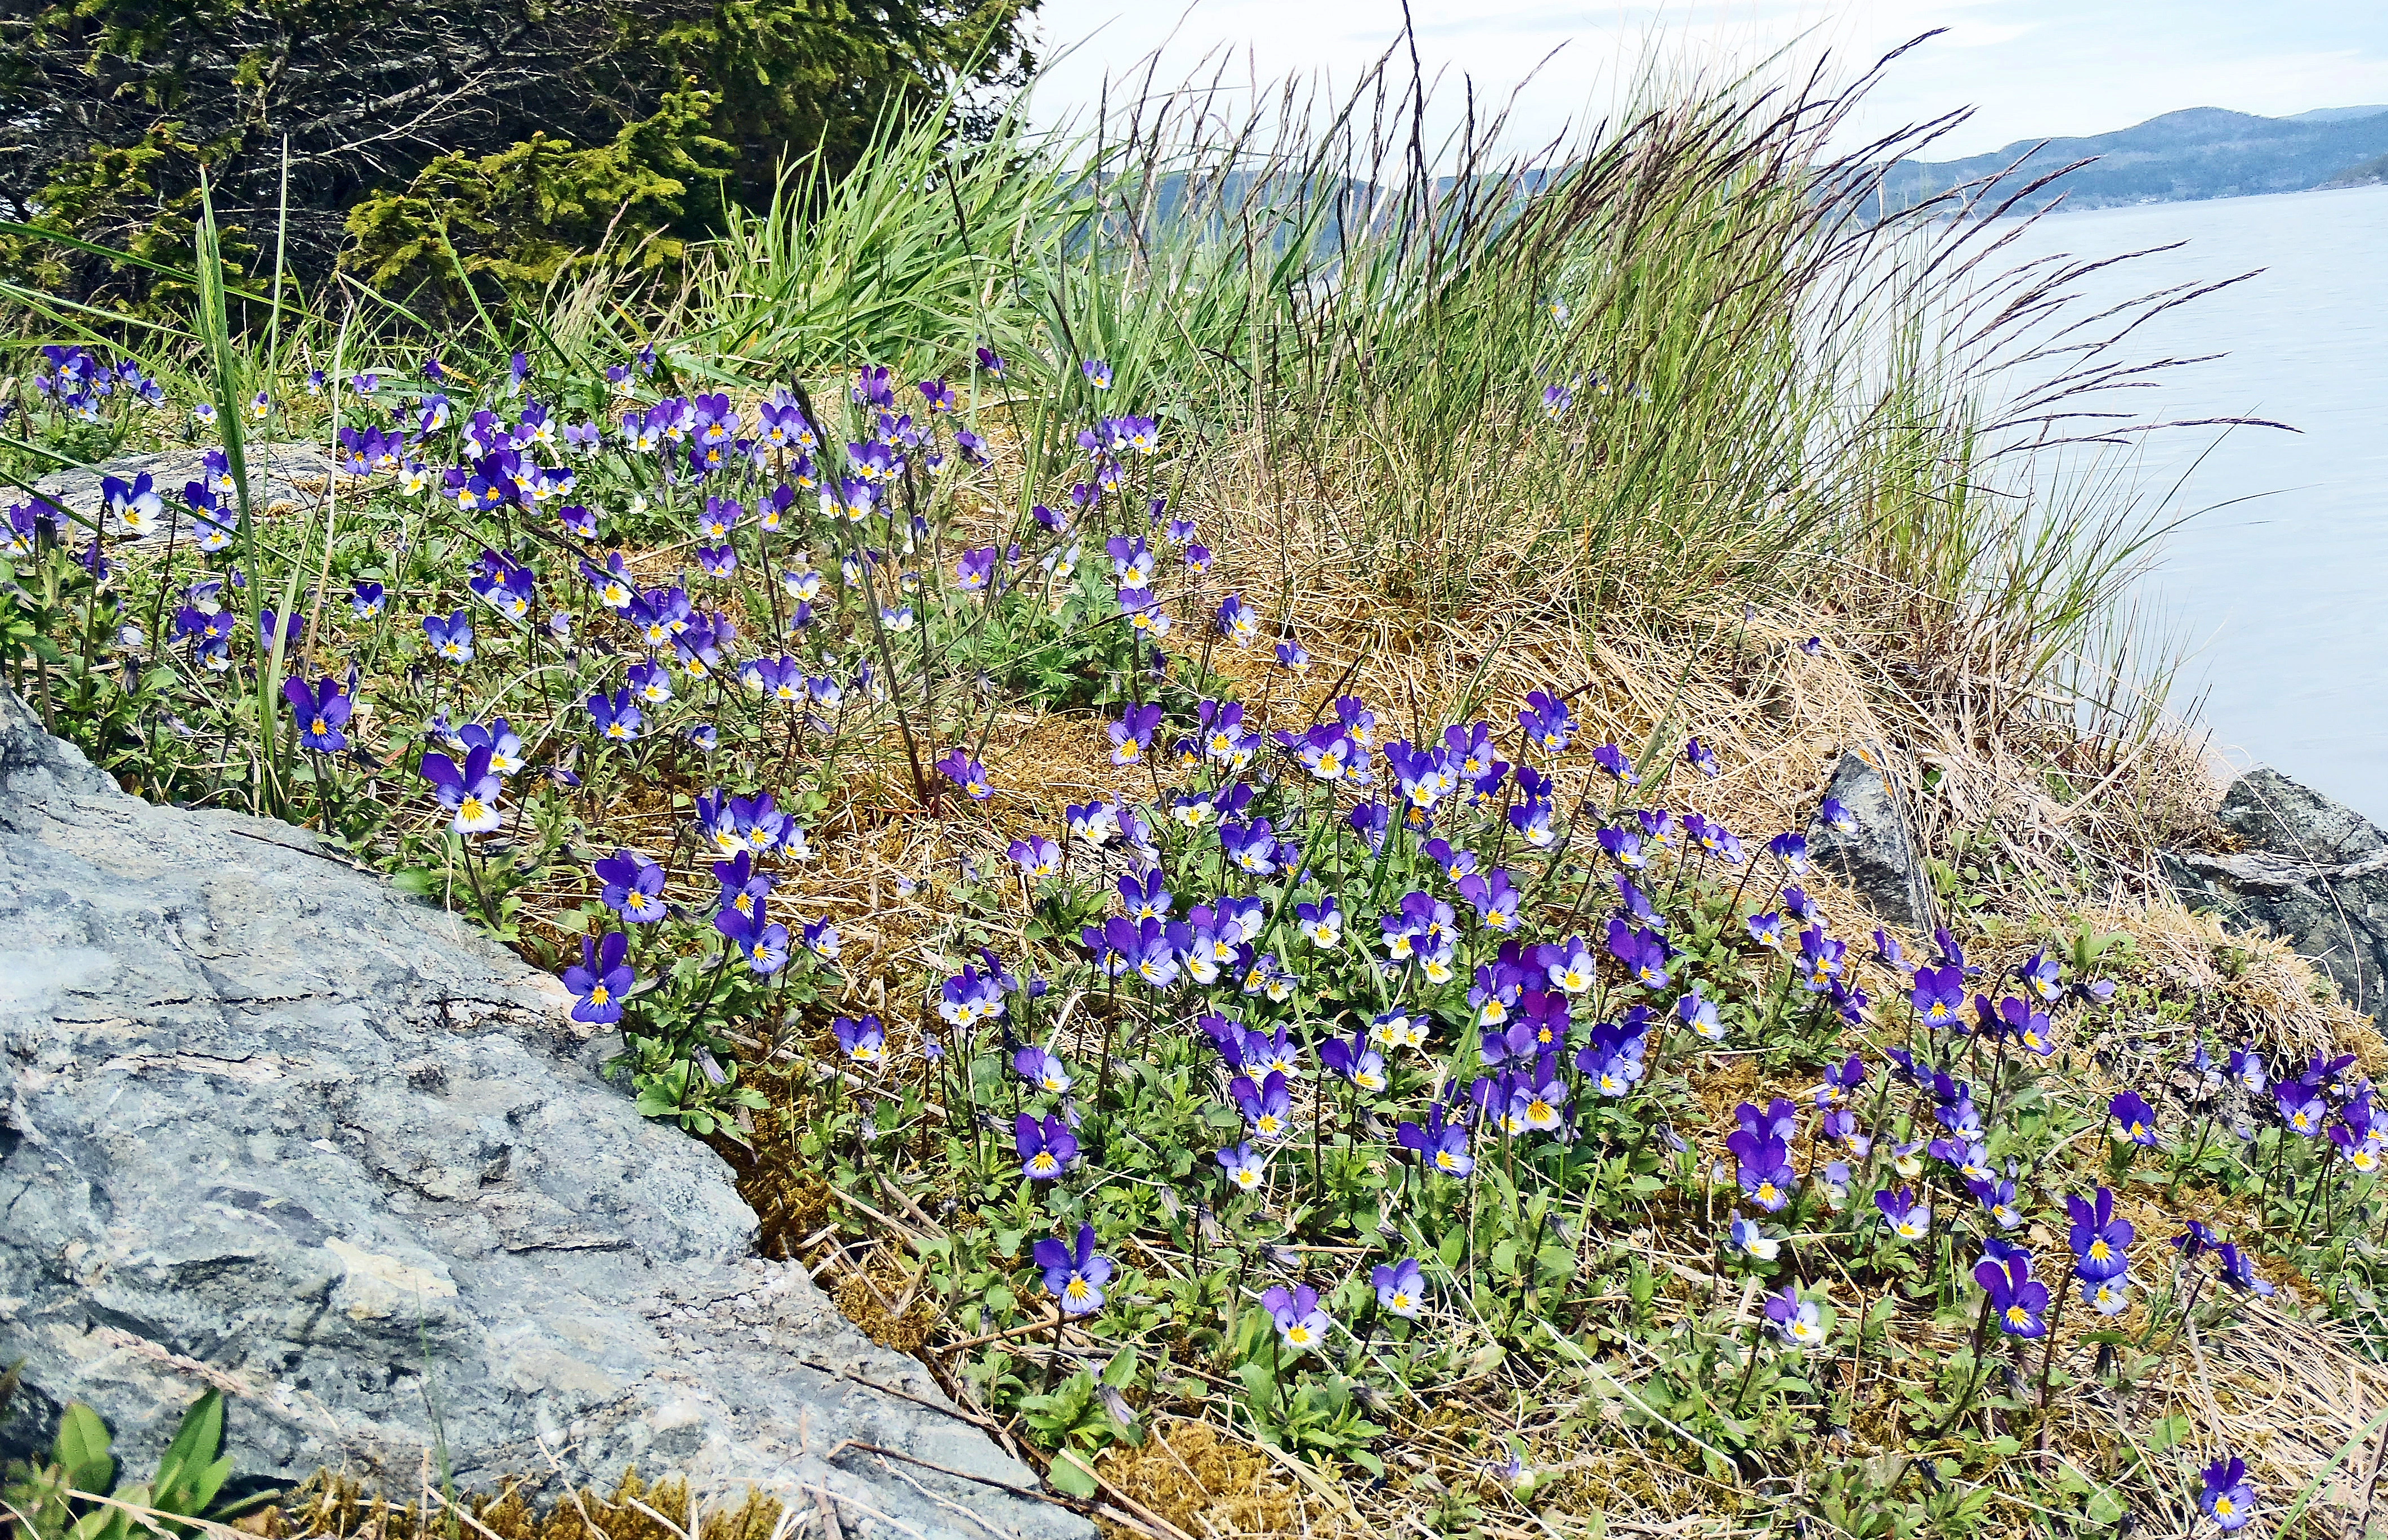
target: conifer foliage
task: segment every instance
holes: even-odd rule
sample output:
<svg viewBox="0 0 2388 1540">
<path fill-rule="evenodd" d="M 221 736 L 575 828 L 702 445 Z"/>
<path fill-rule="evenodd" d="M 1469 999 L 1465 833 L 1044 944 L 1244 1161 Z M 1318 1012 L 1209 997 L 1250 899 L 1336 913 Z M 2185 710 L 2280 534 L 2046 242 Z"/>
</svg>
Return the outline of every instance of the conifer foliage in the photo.
<svg viewBox="0 0 2388 1540">
<path fill-rule="evenodd" d="M 928 111 L 954 87 L 998 88 L 1023 81 L 1028 65 L 1021 22 L 1035 0 L 462 0 L 429 6 L 412 0 L 14 0 L 0 19 L 0 219 L 112 249 L 102 255 L 20 229 L 0 232 L 0 263 L 52 292 L 121 306 L 155 298 L 156 273 L 114 254 L 180 266 L 191 246 L 204 166 L 232 256 L 269 261 L 278 227 L 294 271 L 320 275 L 337 261 L 382 286 L 455 291 L 461 273 L 537 284 L 607 241 L 648 268 L 667 262 L 730 200 L 768 198 L 781 164 L 819 151 L 838 170 L 857 154 L 880 113 L 917 101 Z"/>
</svg>

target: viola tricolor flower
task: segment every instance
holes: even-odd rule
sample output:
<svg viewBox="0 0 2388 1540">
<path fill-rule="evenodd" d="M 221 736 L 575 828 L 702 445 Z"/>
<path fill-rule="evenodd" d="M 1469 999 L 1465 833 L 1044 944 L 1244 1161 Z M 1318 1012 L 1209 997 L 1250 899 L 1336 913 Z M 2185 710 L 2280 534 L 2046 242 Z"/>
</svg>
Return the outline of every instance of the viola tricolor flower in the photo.
<svg viewBox="0 0 2388 1540">
<path fill-rule="evenodd" d="M 963 749 L 957 747 L 936 762 L 934 768 L 952 782 L 973 800 L 984 800 L 992 795 L 992 786 L 985 767 L 978 761 L 969 757 Z"/>
<path fill-rule="evenodd" d="M 638 740 L 643 718 L 629 690 L 623 689 L 609 696 L 601 692 L 591 694 L 583 703 L 603 739 L 612 742 L 627 743 Z"/>
<path fill-rule="evenodd" d="M 1939 969 L 1918 968 L 1909 998 L 1919 1017 L 1927 1026 L 1937 1027 L 1955 1025 L 1960 1021 L 1966 992 L 1962 970 L 1956 966 Z"/>
<path fill-rule="evenodd" d="M 2225 1242 L 2215 1248 L 2215 1254 L 2221 1266 L 2221 1277 L 2224 1282 L 2242 1292 L 2252 1293 L 2259 1297 L 2270 1297 L 2276 1293 L 2276 1287 L 2255 1273 L 2252 1255 L 2244 1252 L 2234 1243 Z"/>
<path fill-rule="evenodd" d="M 1652 991 L 1664 990 L 1670 979 L 1665 966 L 1668 957 L 1667 942 L 1654 930 L 1630 927 L 1621 917 L 1609 922 L 1607 941 L 1609 951 L 1624 963 L 1632 981 Z"/>
<path fill-rule="evenodd" d="M 1765 1311 L 1769 1325 L 1786 1345 L 1810 1349 L 1822 1345 L 1826 1336 L 1820 1305 L 1813 1301 L 1801 1298 L 1797 1287 L 1786 1285 L 1783 1290 L 1767 1297 Z"/>
<path fill-rule="evenodd" d="M 1564 702 L 1546 692 L 1538 690 L 1529 694 L 1527 706 L 1518 713 L 1518 720 L 1529 742 L 1547 754 L 1556 755 L 1563 751 L 1572 740 L 1576 725 Z"/>
<path fill-rule="evenodd" d="M 102 496 L 107 512 L 121 523 L 127 533 L 137 539 L 154 532 L 164 520 L 163 501 L 153 489 L 153 477 L 143 471 L 130 484 L 114 477 L 103 477 Z"/>
<path fill-rule="evenodd" d="M 1903 1239 L 1921 1239 L 1928 1235 L 1932 1215 L 1928 1202 L 1919 1199 L 1911 1189 L 1901 1188 L 1895 1191 L 1886 1189 L 1874 1193 L 1874 1202 L 1891 1230 Z"/>
<path fill-rule="evenodd" d="M 491 749 L 486 746 L 471 750 L 461 767 L 445 753 L 426 753 L 421 761 L 420 771 L 432 784 L 440 804 L 453 813 L 452 827 L 456 833 L 467 834 L 490 832 L 503 823 L 498 806 L 502 788 L 499 775 L 490 768 Z"/>
<path fill-rule="evenodd" d="M 1060 1057 L 1043 1048 L 1031 1045 L 1015 1050 L 1012 1061 L 1014 1070 L 1028 1083 L 1045 1092 L 1058 1095 L 1068 1091 L 1074 1083 Z"/>
<path fill-rule="evenodd" d="M 426 616 L 423 620 L 422 627 L 436 656 L 446 662 L 461 664 L 472 661 L 475 655 L 473 631 L 466 612 L 459 608 L 451 617 Z"/>
<path fill-rule="evenodd" d="M 1023 874 L 1032 879 L 1041 879 L 1057 875 L 1061 859 L 1060 849 L 1052 840 L 1040 834 L 1012 841 L 1007 855 L 1021 870 Z"/>
<path fill-rule="evenodd" d="M 1823 992 L 1835 985 L 1843 974 L 1846 944 L 1826 935 L 1820 926 L 1811 926 L 1800 932 L 1799 971 L 1803 987 L 1811 992 Z"/>
<path fill-rule="evenodd" d="M 2136 1233 L 2130 1222 L 2115 1215 L 2112 1190 L 2101 1186 L 2090 1200 L 2069 1195 L 2064 1202 L 2072 1223 L 2068 1240 L 2077 1259 L 2075 1272 L 2085 1280 L 2102 1280 L 2123 1277 L 2128 1267 L 2128 1252 Z"/>
<path fill-rule="evenodd" d="M 584 1024 L 609 1025 L 619 1021 L 623 1013 L 622 1000 L 635 984 L 635 974 L 624 961 L 628 942 L 626 932 L 608 932 L 601 941 L 584 936 L 582 964 L 565 970 L 561 976 L 563 984 L 578 998 L 570 1017 Z"/>
<path fill-rule="evenodd" d="M 1077 1156 L 1079 1148 L 1076 1137 L 1058 1115 L 1048 1114 L 1041 1121 L 1024 1111 L 1017 1115 L 1015 1123 L 1015 1149 L 1024 1173 L 1031 1180 L 1043 1181 L 1060 1177 Z"/>
<path fill-rule="evenodd" d="M 1424 1126 L 1404 1119 L 1396 1128 L 1396 1143 L 1420 1155 L 1433 1169 L 1452 1177 L 1466 1177 L 1474 1168 L 1474 1160 L 1468 1152 L 1468 1129 L 1464 1120 L 1446 1121 L 1444 1106 L 1438 1102 L 1429 1108 L 1428 1121 Z"/>
<path fill-rule="evenodd" d="M 2251 1483 L 2247 1482 L 2244 1459 L 2236 1456 L 2215 1461 L 2201 1472 L 2202 1486 L 2198 1500 L 2200 1508 L 2225 1533 L 2234 1532 L 2245 1526 L 2254 1517 L 2255 1495 Z"/>
<path fill-rule="evenodd" d="M 2153 1148 L 2156 1142 L 2155 1113 L 2136 1091 L 2124 1091 L 2114 1097 L 2110 1103 L 2110 1114 L 2128 1141 L 2143 1147 Z"/>
<path fill-rule="evenodd" d="M 1425 1301 L 1425 1288 L 1421 1264 L 1414 1258 L 1404 1258 L 1392 1264 L 1380 1264 L 1372 1268 L 1371 1280 L 1379 1307 L 1389 1313 L 1408 1319 L 1416 1319 Z"/>
<path fill-rule="evenodd" d="M 1033 1260 L 1043 1271 L 1043 1282 L 1065 1316 L 1081 1316 L 1099 1309 L 1104 1302 L 1103 1288 L 1114 1275 L 1111 1262 L 1095 1254 L 1096 1233 L 1091 1224 L 1082 1223 L 1073 1246 L 1058 1239 L 1047 1238 L 1036 1241 L 1032 1252 Z"/>
<path fill-rule="evenodd" d="M 347 747 L 349 741 L 343 730 L 350 718 L 353 705 L 339 680 L 325 676 L 311 689 L 297 676 L 285 680 L 284 694 L 292 709 L 300 745 L 313 752 L 336 753 Z"/>
<path fill-rule="evenodd" d="M 1727 1140 L 1728 1151 L 1737 1158 L 1737 1180 L 1744 1193 L 1769 1213 L 1778 1213 L 1788 1204 L 1797 1177 L 1789 1158 L 1787 1139 L 1746 1121 Z M 1747 1103 L 1743 1103 L 1743 1111 L 1750 1111 Z"/>
<path fill-rule="evenodd" d="M 1238 1075 L 1229 1084 L 1229 1095 L 1240 1111 L 1253 1137 L 1268 1143 L 1289 1138 L 1293 1128 L 1289 1081 L 1283 1070 L 1269 1071 L 1264 1081 L 1256 1086 L 1250 1075 Z"/>
<path fill-rule="evenodd" d="M 1222 1168 L 1226 1180 L 1239 1190 L 1250 1191 L 1258 1190 L 1266 1180 L 1266 1160 L 1249 1143 L 1239 1143 L 1229 1148 L 1218 1151 L 1214 1157 Z"/>
<path fill-rule="evenodd" d="M 1298 1285 L 1289 1291 L 1281 1285 L 1264 1292 L 1261 1304 L 1272 1317 L 1285 1345 L 1298 1352 L 1322 1350 L 1333 1324 L 1320 1306 L 1317 1290 L 1308 1285 Z"/>
<path fill-rule="evenodd" d="M 1162 718 L 1162 708 L 1157 702 L 1140 706 L 1128 706 L 1120 720 L 1109 724 L 1107 731 L 1113 745 L 1111 757 L 1113 765 L 1122 766 L 1142 762 L 1151 744 L 1152 735 Z"/>
<path fill-rule="evenodd" d="M 2283 1125 L 2289 1130 L 2309 1139 L 2321 1134 L 2327 1116 L 2327 1108 L 2319 1088 L 2304 1082 L 2283 1080 L 2274 1088 L 2273 1095 Z"/>
<path fill-rule="evenodd" d="M 1366 1029 L 1356 1030 L 1349 1040 L 1331 1038 L 1320 1046 L 1318 1051 L 1322 1064 L 1327 1071 L 1351 1083 L 1357 1088 L 1373 1094 L 1385 1090 L 1387 1084 L 1384 1063 L 1380 1052 L 1369 1046 Z"/>
<path fill-rule="evenodd" d="M 1696 986 L 1677 1001 L 1676 1012 L 1679 1021 L 1703 1041 L 1721 1042 L 1726 1035 L 1715 1003 L 1704 997 Z"/>
<path fill-rule="evenodd" d="M 604 885 L 600 900 L 632 923 L 644 923 L 663 920 L 668 911 L 661 897 L 666 874 L 662 866 L 626 847 L 593 863 L 592 872 Z"/>
<path fill-rule="evenodd" d="M 832 1025 L 835 1039 L 850 1060 L 859 1063 L 870 1064 L 880 1063 L 884 1057 L 884 1031 L 877 1014 L 866 1014 L 857 1019 L 842 1016 L 833 1018 Z"/>
<path fill-rule="evenodd" d="M 1986 1258 L 1974 1268 L 1975 1280 L 1985 1291 L 1992 1316 L 2003 1334 L 2030 1340 L 2045 1335 L 2047 1329 L 2045 1317 L 2051 1295 L 2045 1285 L 2033 1279 L 2029 1256 L 2018 1255 L 2003 1262 Z"/>
</svg>

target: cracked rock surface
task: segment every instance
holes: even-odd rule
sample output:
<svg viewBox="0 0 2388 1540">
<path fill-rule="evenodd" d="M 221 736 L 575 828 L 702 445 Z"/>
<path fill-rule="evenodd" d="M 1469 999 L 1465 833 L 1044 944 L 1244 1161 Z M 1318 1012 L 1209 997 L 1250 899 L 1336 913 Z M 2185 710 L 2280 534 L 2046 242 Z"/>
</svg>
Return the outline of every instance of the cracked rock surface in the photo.
<svg viewBox="0 0 2388 1540">
<path fill-rule="evenodd" d="M 65 1402 L 88 1401 L 110 1422 L 133 1470 L 150 1470 L 187 1403 L 211 1383 L 228 1392 L 229 1449 L 242 1476 L 295 1482 L 324 1465 L 411 1488 L 437 1440 L 463 1486 L 554 1471 L 609 1486 L 624 1468 L 686 1474 L 700 1490 L 776 1489 L 811 1510 L 827 1498 L 846 1534 L 1046 1537 L 1093 1534 L 1070 1511 L 1003 1490 L 1037 1482 L 947 1403 L 922 1365 L 864 1339 L 795 1266 L 754 1256 L 755 1219 L 715 1154 L 676 1129 L 641 1120 L 567 1024 L 557 986 L 436 910 L 407 900 L 287 825 L 151 807 L 124 795 L 0 688 L 0 1365 L 23 1357 L 25 1383 L 0 1452 L 45 1445 Z M 896 1449 L 979 1482 L 840 1446 L 848 1441 Z"/>
<path fill-rule="evenodd" d="M 2216 816 L 2247 848 L 2234 852 L 2175 851 L 2165 856 L 2166 875 L 2185 903 L 2217 911 L 2228 924 L 2280 935 L 2333 980 L 2353 1008 L 2378 1015 L 2388 1011 L 2388 836 L 2356 812 L 2266 767 L 2242 773 L 2227 790 Z"/>
</svg>

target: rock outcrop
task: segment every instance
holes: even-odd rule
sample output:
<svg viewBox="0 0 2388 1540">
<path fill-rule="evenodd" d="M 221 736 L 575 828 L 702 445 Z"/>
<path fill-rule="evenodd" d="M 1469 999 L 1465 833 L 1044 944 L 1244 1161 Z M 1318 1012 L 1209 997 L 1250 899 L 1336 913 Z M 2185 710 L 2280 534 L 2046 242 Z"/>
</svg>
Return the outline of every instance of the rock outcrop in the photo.
<svg viewBox="0 0 2388 1540">
<path fill-rule="evenodd" d="M 2186 904 L 2217 911 L 2231 926 L 2269 932 L 2288 941 L 2331 978 L 2355 1009 L 2377 1014 L 2388 1009 L 2388 835 L 2356 812 L 2269 769 L 2256 768 L 2233 781 L 2217 810 L 2217 820 L 2247 846 L 2236 852 L 2176 851 L 2166 857 L 2166 875 Z"/>
<path fill-rule="evenodd" d="M 1931 889 L 1910 823 L 1879 749 L 1854 746 L 1841 754 L 1823 796 L 1838 803 L 1856 826 L 1847 834 L 1824 822 L 1820 813 L 1806 833 L 1811 860 L 1846 879 L 1874 910 L 1887 921 L 1924 932 L 1937 924 Z"/>
<path fill-rule="evenodd" d="M 103 517 L 103 478 L 112 476 L 132 484 L 141 474 L 149 474 L 165 513 L 146 539 L 190 538 L 190 509 L 184 494 L 186 484 L 206 476 L 206 449 L 193 448 L 120 457 L 93 470 L 69 469 L 47 474 L 35 483 L 35 490 L 70 509 L 95 520 Z M 337 467 L 323 447 L 311 442 L 250 445 L 247 455 L 252 513 L 268 517 L 324 503 Z M 121 533 L 121 526 L 112 520 L 108 527 L 112 537 Z"/>
<path fill-rule="evenodd" d="M 552 981 L 286 825 L 151 807 L 123 795 L 0 688 L 0 1365 L 23 1357 L 25 1384 L 0 1445 L 14 1454 L 44 1442 L 65 1402 L 88 1401 L 113 1425 L 134 1470 L 149 1469 L 187 1403 L 211 1383 L 227 1391 L 230 1445 L 242 1476 L 293 1481 L 326 1465 L 411 1488 L 435 1445 L 464 1486 L 510 1473 L 611 1483 L 627 1465 L 719 1490 L 751 1484 L 833 1508 L 846 1533 L 1036 1537 L 1092 1534 L 1074 1513 L 1010 1491 L 1037 1483 L 944 1397 L 922 1365 L 864 1340 L 796 1267 L 752 1254 L 756 1220 L 713 1152 L 674 1128 L 642 1121 L 569 1026 Z M 849 1442 L 896 1449 L 974 1480 L 855 1450 Z"/>
</svg>

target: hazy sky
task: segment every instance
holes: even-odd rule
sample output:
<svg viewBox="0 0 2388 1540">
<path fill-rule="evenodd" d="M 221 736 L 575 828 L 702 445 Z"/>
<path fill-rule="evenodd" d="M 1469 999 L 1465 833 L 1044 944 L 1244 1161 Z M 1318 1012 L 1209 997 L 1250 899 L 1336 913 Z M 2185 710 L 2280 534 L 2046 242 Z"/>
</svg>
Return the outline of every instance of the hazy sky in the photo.
<svg viewBox="0 0 2388 1540">
<path fill-rule="evenodd" d="M 1827 49 L 1843 67 L 1859 67 L 1916 34 L 1939 26 L 1949 31 L 1895 65 L 1859 127 L 1878 132 L 1968 104 L 1979 111 L 1934 152 L 1950 158 L 1996 148 L 2016 139 L 2115 130 L 2174 108 L 2208 105 L 2274 116 L 2319 108 L 2388 102 L 2388 5 L 2380 0 L 1736 0 L 1659 6 L 1545 0 L 1412 0 L 1425 67 L 1473 77 L 1480 95 L 1505 96 L 1545 54 L 1559 50 L 1518 101 L 1512 141 L 1536 145 L 1611 105 L 1620 81 L 1650 53 L 1679 64 L 1751 61 L 1787 45 L 1802 59 Z M 1044 0 L 1040 22 L 1049 54 L 1077 41 L 1039 91 L 1037 116 L 1049 120 L 1095 99 L 1107 72 L 1116 76 L 1174 35 L 1161 78 L 1180 78 L 1206 50 L 1226 45 L 1266 77 L 1324 70 L 1341 84 L 1391 44 L 1401 29 L 1401 0 Z"/>
</svg>

